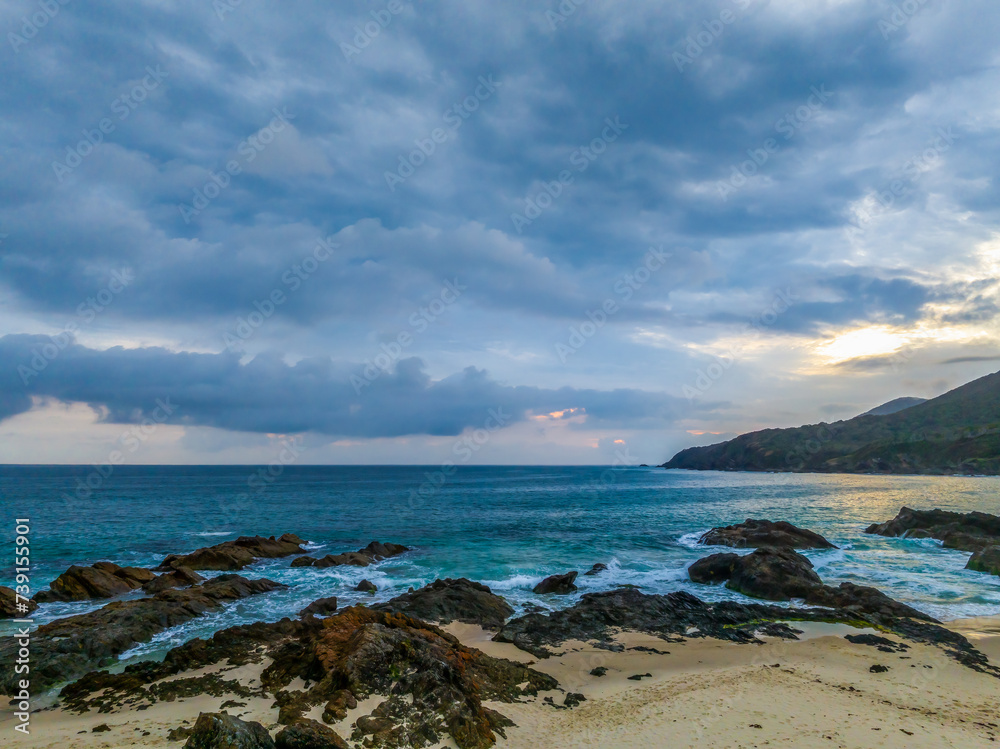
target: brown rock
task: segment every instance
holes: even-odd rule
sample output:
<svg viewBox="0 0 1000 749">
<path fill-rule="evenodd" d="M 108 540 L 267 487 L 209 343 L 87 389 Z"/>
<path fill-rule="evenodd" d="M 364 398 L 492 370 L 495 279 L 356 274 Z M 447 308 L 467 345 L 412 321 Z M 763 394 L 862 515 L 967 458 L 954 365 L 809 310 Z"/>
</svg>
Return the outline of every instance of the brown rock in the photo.
<svg viewBox="0 0 1000 749">
<path fill-rule="evenodd" d="M 983 548 L 973 554 L 965 568 L 986 573 L 1000 575 L 1000 544 Z"/>
<path fill-rule="evenodd" d="M 778 521 L 747 519 L 744 523 L 730 526 L 715 528 L 700 537 L 699 543 L 707 545 L 722 545 L 737 548 L 757 548 L 766 546 L 805 549 L 838 548 L 816 532 L 800 528 L 784 521 Z"/>
<path fill-rule="evenodd" d="M 268 732 L 260 723 L 243 721 L 224 712 L 200 714 L 185 745 L 185 749 L 275 749 L 275 743 Z"/>
<path fill-rule="evenodd" d="M 122 568 L 110 562 L 100 562 L 96 565 L 88 567 L 73 565 L 52 582 L 48 591 L 40 591 L 34 598 L 40 603 L 59 601 L 78 601 L 113 597 L 127 593 L 139 587 L 141 583 L 136 580 L 134 574 L 127 574 L 123 576 L 117 573 L 134 568 Z"/>
<path fill-rule="evenodd" d="M 578 571 L 572 571 L 567 573 L 555 575 L 546 578 L 534 587 L 533 592 L 537 594 L 570 594 L 578 589 L 574 582 L 578 575 Z"/>
<path fill-rule="evenodd" d="M 182 566 L 195 570 L 237 571 L 261 558 L 279 558 L 306 551 L 301 546 L 307 542 L 293 534 L 284 534 L 280 538 L 255 536 L 245 537 L 197 550 L 187 555 L 169 554 L 159 566 L 158 570 L 167 571 Z"/>
<path fill-rule="evenodd" d="M 293 724 L 282 729 L 275 738 L 276 749 L 350 749 L 350 745 L 338 734 L 333 730 L 314 720 L 302 719 Z"/>
<path fill-rule="evenodd" d="M 350 552 L 333 555 L 328 555 L 319 559 L 309 556 L 300 557 L 292 562 L 291 567 L 299 567 L 310 566 L 320 568 L 326 568 L 346 565 L 362 567 L 366 567 L 381 560 L 397 556 L 410 550 L 409 548 L 398 544 L 375 542 L 371 542 L 368 546 L 356 552 Z"/>
<path fill-rule="evenodd" d="M 0 586 L 0 619 L 7 618 L 23 618 L 28 616 L 33 611 L 38 608 L 38 604 L 30 599 L 20 601 L 26 608 L 22 611 L 18 609 L 18 601 L 16 591 L 8 587 Z"/>
<path fill-rule="evenodd" d="M 396 611 L 428 621 L 446 624 L 456 621 L 475 624 L 488 628 L 498 628 L 514 613 L 514 609 L 501 597 L 493 593 L 488 586 L 462 578 L 455 580 L 450 579 L 438 580 L 415 591 L 406 593 L 372 607 L 379 610 Z"/>
<path fill-rule="evenodd" d="M 143 591 L 150 594 L 155 594 L 169 589 L 187 587 L 201 582 L 206 579 L 187 567 L 179 566 L 172 571 L 156 576 L 151 580 L 142 586 Z"/>
</svg>

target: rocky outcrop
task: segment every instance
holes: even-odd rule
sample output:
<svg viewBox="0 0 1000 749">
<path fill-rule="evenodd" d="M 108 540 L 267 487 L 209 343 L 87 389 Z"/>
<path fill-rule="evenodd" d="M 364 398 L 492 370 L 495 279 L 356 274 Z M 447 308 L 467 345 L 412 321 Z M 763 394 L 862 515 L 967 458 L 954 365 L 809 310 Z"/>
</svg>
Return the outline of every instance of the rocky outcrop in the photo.
<svg viewBox="0 0 1000 749">
<path fill-rule="evenodd" d="M 811 562 L 805 557 L 791 549 L 763 547 L 748 555 L 740 557 L 733 565 L 733 570 L 726 587 L 752 597 L 775 601 L 785 601 L 795 598 L 805 598 L 815 587 L 823 585 L 821 579 L 814 570 Z"/>
<path fill-rule="evenodd" d="M 808 559 L 791 549 L 763 547 L 746 556 L 731 554 L 715 554 L 698 561 L 689 568 L 689 577 L 696 583 L 716 583 L 726 581 L 728 588 L 752 597 L 775 601 L 802 599 L 809 605 L 822 606 L 887 618 L 911 618 L 929 621 L 936 621 L 913 608 L 892 599 L 874 588 L 844 582 L 837 588 L 825 585 Z"/>
<path fill-rule="evenodd" d="M 570 594 L 578 589 L 574 582 L 578 575 L 578 571 L 572 571 L 567 573 L 555 575 L 545 578 L 532 589 L 535 594 Z"/>
<path fill-rule="evenodd" d="M 1000 517 L 980 512 L 972 512 L 965 514 L 937 509 L 924 511 L 903 507 L 895 518 L 884 523 L 872 525 L 866 529 L 865 533 L 891 537 L 918 538 L 933 538 L 941 541 L 945 547 L 973 552 L 977 552 L 988 546 L 1000 545 Z"/>
<path fill-rule="evenodd" d="M 398 596 L 387 602 L 371 607 L 377 610 L 398 612 L 428 621 L 446 624 L 456 621 L 475 624 L 492 629 L 499 627 L 514 613 L 514 609 L 501 597 L 493 593 L 488 586 L 463 578 L 438 580 L 415 591 Z"/>
<path fill-rule="evenodd" d="M 598 574 L 608 569 L 607 565 L 602 563 L 597 563 L 590 567 L 592 568 L 583 574 L 586 576 L 593 576 Z"/>
<path fill-rule="evenodd" d="M 985 547 L 975 552 L 972 556 L 967 564 L 966 568 L 972 570 L 989 573 L 990 574 L 1000 575 L 1000 545 L 994 545 Z"/>
<path fill-rule="evenodd" d="M 57 620 L 39 627 L 32 635 L 32 688 L 39 691 L 80 676 L 95 668 L 112 664 L 117 656 L 138 644 L 150 640 L 155 634 L 223 606 L 226 602 L 286 587 L 270 580 L 251 580 L 235 575 L 221 575 L 198 586 L 182 590 L 166 590 L 150 598 L 113 602 L 96 611 Z M 12 663 L 17 646 L 13 637 L 0 638 L 0 662 Z M 14 694 L 16 677 L 11 668 L 0 674 L 0 694 Z"/>
<path fill-rule="evenodd" d="M 25 608 L 20 611 L 16 591 L 8 587 L 0 586 L 0 619 L 13 618 L 23 618 L 29 616 L 31 612 L 38 608 L 38 604 L 34 601 L 29 599 L 23 600 L 19 604 Z"/>
<path fill-rule="evenodd" d="M 260 723 L 243 721 L 224 712 L 200 714 L 185 745 L 185 749 L 275 749 L 275 743 L 268 732 Z"/>
<path fill-rule="evenodd" d="M 338 606 L 338 601 L 337 597 L 325 597 L 317 600 L 313 602 L 299 612 L 299 616 L 302 617 L 313 615 L 324 616 L 328 616 L 336 613 Z"/>
<path fill-rule="evenodd" d="M 157 569 L 164 571 L 170 571 L 179 567 L 187 567 L 194 570 L 237 571 L 261 558 L 281 558 L 306 551 L 302 546 L 307 542 L 293 534 L 286 533 L 280 537 L 245 536 L 210 547 L 203 548 L 184 555 L 171 554 L 166 557 Z"/>
<path fill-rule="evenodd" d="M 350 741 L 378 748 L 425 747 L 450 738 L 461 749 L 490 748 L 511 722 L 483 702 L 511 702 L 558 686 L 553 678 L 519 664 L 492 657 L 463 645 L 455 638 L 432 625 L 407 615 L 355 606 L 324 619 L 310 618 L 236 627 L 217 633 L 207 641 L 195 640 L 169 652 L 162 663 L 142 663 L 129 666 L 121 674 L 92 673 L 61 691 L 60 695 L 68 709 L 112 709 L 123 702 L 154 698 L 161 685 L 178 683 L 175 675 L 221 662 L 236 666 L 250 662 L 271 661 L 260 677 L 261 688 L 275 699 L 279 709 L 278 721 L 293 728 L 287 738 L 316 733 L 314 723 L 304 722 L 306 712 L 322 706 L 324 718 L 337 722 L 346 717 L 347 710 L 372 697 L 382 698 L 370 713 L 357 719 Z M 306 687 L 291 689 L 293 682 Z"/>
<path fill-rule="evenodd" d="M 375 593 L 378 589 L 376 585 L 367 579 L 363 579 L 356 585 L 355 590 L 357 592 Z"/>
<path fill-rule="evenodd" d="M 747 519 L 744 523 L 723 527 L 714 528 L 703 535 L 699 540 L 699 544 L 729 546 L 734 548 L 785 547 L 799 549 L 827 549 L 838 548 L 822 536 L 812 531 L 798 527 L 784 521 L 778 521 Z"/>
<path fill-rule="evenodd" d="M 367 546 L 359 551 L 326 556 L 318 559 L 310 556 L 299 557 L 292 562 L 291 567 L 311 567 L 324 568 L 345 565 L 364 567 L 385 559 L 397 556 L 410 550 L 409 548 L 398 544 L 376 542 L 372 542 Z"/>
<path fill-rule="evenodd" d="M 115 597 L 136 589 L 155 578 L 155 574 L 148 570 L 132 567 L 122 567 L 110 562 L 99 562 L 89 567 L 73 565 L 52 582 L 49 589 L 38 592 L 33 598 L 39 603 L 62 601 L 80 601 Z"/>
<path fill-rule="evenodd" d="M 350 749 L 350 745 L 337 733 L 318 721 L 308 719 L 304 719 L 282 729 L 275 737 L 275 743 L 276 749 Z"/>
<path fill-rule="evenodd" d="M 836 587 L 823 585 L 813 589 L 805 596 L 805 602 L 810 605 L 832 607 L 855 613 L 875 616 L 882 620 L 902 618 L 909 618 L 933 622 L 938 621 L 903 603 L 896 601 L 875 588 L 845 582 Z"/>
<path fill-rule="evenodd" d="M 882 628 L 910 641 L 934 645 L 943 649 L 948 656 L 977 671 L 1000 678 L 1000 669 L 994 666 L 961 635 L 928 621 L 841 609 L 780 607 L 766 604 L 731 602 L 707 603 L 685 592 L 678 592 L 665 595 L 648 595 L 632 589 L 620 589 L 615 591 L 585 594 L 575 606 L 545 615 L 533 613 L 508 621 L 492 639 L 501 642 L 511 643 L 539 658 L 551 657 L 554 648 L 569 640 L 597 641 L 598 647 L 612 648 L 614 635 L 623 630 L 645 633 L 669 641 L 676 641 L 681 637 L 710 637 L 739 643 L 760 642 L 758 632 L 792 639 L 796 634 L 781 622 L 792 621 L 844 622 L 856 626 L 861 623 Z"/>
<path fill-rule="evenodd" d="M 740 555 L 733 553 L 719 553 L 702 558 L 691 565 L 688 569 L 689 578 L 694 582 L 701 584 L 710 584 L 726 582 L 732 577 L 735 567 L 740 561 Z"/>
<path fill-rule="evenodd" d="M 205 578 L 187 567 L 179 566 L 172 571 L 161 574 L 143 585 L 142 590 L 149 594 L 155 594 L 169 589 L 187 587 L 203 582 Z"/>
</svg>

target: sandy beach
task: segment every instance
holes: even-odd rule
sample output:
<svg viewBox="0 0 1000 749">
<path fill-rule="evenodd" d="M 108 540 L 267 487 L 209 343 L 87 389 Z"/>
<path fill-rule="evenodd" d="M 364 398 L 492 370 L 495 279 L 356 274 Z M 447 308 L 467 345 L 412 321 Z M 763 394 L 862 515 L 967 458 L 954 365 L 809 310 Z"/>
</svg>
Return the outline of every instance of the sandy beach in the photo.
<svg viewBox="0 0 1000 749">
<path fill-rule="evenodd" d="M 683 642 L 668 642 L 648 635 L 624 632 L 615 638 L 615 652 L 582 642 L 566 642 L 551 659 L 537 659 L 511 645 L 493 642 L 491 633 L 475 625 L 451 624 L 444 628 L 466 644 L 494 656 L 525 663 L 558 679 L 560 688 L 518 704 L 489 704 L 517 723 L 496 746 L 514 749 L 542 746 L 577 747 L 814 747 L 985 747 L 997 745 L 1000 680 L 962 666 L 935 647 L 910 643 L 907 651 L 883 652 L 872 646 L 848 642 L 842 635 L 864 633 L 844 625 L 795 623 L 804 631 L 797 642 L 766 638 L 763 645 L 743 645 L 706 638 L 688 638 Z M 0 719 L 0 733 L 22 745 L 41 749 L 140 746 L 183 746 L 183 740 L 168 740 L 170 730 L 193 724 L 199 713 L 224 709 L 277 731 L 277 710 L 270 697 L 200 696 L 116 712 L 75 715 L 56 707 L 32 714 L 30 737 L 15 733 L 9 711 Z M 994 660 L 1000 660 L 1000 618 L 979 618 L 949 623 Z M 236 669 L 224 666 L 176 675 L 180 678 L 224 670 L 225 677 L 255 687 L 266 662 Z M 346 739 L 353 721 L 371 711 L 382 698 L 365 700 L 334 728 Z M 573 708 L 564 707 L 567 693 L 581 694 L 585 699 Z M 887 667 L 887 671 L 872 672 L 874 665 Z M 899 643 L 895 635 L 878 634 Z M 606 668 L 603 677 L 591 672 Z"/>
</svg>

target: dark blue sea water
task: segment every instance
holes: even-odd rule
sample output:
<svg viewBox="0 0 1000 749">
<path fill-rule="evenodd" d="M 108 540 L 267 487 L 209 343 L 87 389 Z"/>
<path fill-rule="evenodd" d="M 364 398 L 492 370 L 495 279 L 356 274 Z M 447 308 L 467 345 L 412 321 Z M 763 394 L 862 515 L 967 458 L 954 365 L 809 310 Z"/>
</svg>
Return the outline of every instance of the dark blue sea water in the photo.
<svg viewBox="0 0 1000 749">
<path fill-rule="evenodd" d="M 30 517 L 34 588 L 40 589 L 71 564 L 87 564 L 106 559 L 125 565 L 153 566 L 167 553 L 188 551 L 242 535 L 294 533 L 308 539 L 318 555 L 357 549 L 376 539 L 411 545 L 415 551 L 372 568 L 289 569 L 290 559 L 260 562 L 242 572 L 248 576 L 265 576 L 292 585 L 288 591 L 253 598 L 169 632 L 130 653 L 130 657 L 151 656 L 181 642 L 239 622 L 292 615 L 315 598 L 336 594 L 344 604 L 373 598 L 350 590 L 364 576 L 380 587 L 374 600 L 383 600 L 438 578 L 465 576 L 485 583 L 520 607 L 530 600 L 550 608 L 570 605 L 576 597 L 537 597 L 530 588 L 545 575 L 574 569 L 584 571 L 597 561 L 611 566 L 607 574 L 577 579 L 582 593 L 629 583 L 656 594 L 683 589 L 707 599 L 742 598 L 724 588 L 695 585 L 686 580 L 685 567 L 715 549 L 695 546 L 698 535 L 711 527 L 754 517 L 786 520 L 822 533 L 842 549 L 807 553 L 826 582 L 853 581 L 877 586 L 890 595 L 943 619 L 1000 614 L 1000 578 L 963 570 L 969 554 L 942 549 L 934 540 L 889 539 L 862 534 L 868 524 L 893 517 L 902 506 L 1000 513 L 1000 480 L 994 478 L 850 476 L 697 472 L 579 467 L 464 467 L 438 487 L 426 477 L 435 467 L 288 467 L 273 481 L 260 479 L 259 469 L 247 467 L 120 467 L 87 492 L 88 467 L 7 467 L 0 467 L 3 555 L 2 584 L 12 584 L 14 518 Z M 38 622 L 95 608 L 102 603 L 48 604 L 35 613 Z"/>
</svg>

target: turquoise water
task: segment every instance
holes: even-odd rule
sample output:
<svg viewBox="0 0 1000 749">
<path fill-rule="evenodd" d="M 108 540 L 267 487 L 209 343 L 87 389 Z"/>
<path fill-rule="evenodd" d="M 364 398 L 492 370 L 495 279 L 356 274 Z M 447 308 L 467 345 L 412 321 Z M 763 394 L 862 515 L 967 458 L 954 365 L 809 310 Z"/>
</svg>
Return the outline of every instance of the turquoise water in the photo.
<svg viewBox="0 0 1000 749">
<path fill-rule="evenodd" d="M 807 553 L 827 583 L 850 581 L 871 585 L 941 619 L 1000 614 L 1000 577 L 965 571 L 968 553 L 945 550 L 933 540 L 886 539 L 862 534 L 867 524 L 892 518 L 902 506 L 1000 513 L 1000 478 L 849 476 L 697 472 L 579 467 L 465 467 L 439 486 L 432 467 L 288 467 L 270 482 L 251 467 L 121 467 L 89 492 L 76 489 L 92 469 L 79 467 L 0 467 L 0 506 L 3 510 L 3 560 L 13 560 L 14 518 L 30 517 L 34 588 L 39 590 L 67 567 L 107 559 L 124 565 L 153 566 L 167 553 L 188 551 L 243 535 L 297 533 L 320 555 L 361 548 L 373 539 L 413 546 L 413 552 L 370 568 L 289 569 L 290 559 L 262 561 L 241 574 L 273 578 L 293 586 L 288 591 L 252 598 L 168 632 L 128 655 L 145 658 L 194 637 L 237 623 L 292 615 L 315 598 L 336 594 L 344 604 L 374 598 L 349 590 L 364 576 L 380 587 L 374 600 L 383 600 L 439 577 L 467 577 L 484 582 L 519 607 L 530 601 L 549 608 L 570 605 L 577 596 L 539 598 L 530 591 L 545 575 L 607 563 L 608 573 L 578 579 L 580 594 L 628 583 L 657 594 L 683 589 L 708 600 L 744 598 L 721 587 L 697 586 L 686 580 L 686 566 L 715 549 L 695 546 L 698 535 L 711 527 L 754 517 L 786 520 L 822 533 L 842 549 Z M 45 605 L 35 614 L 38 622 L 98 607 L 99 602 Z M 11 585 L 14 567 L 3 566 L 0 583 Z"/>
</svg>

